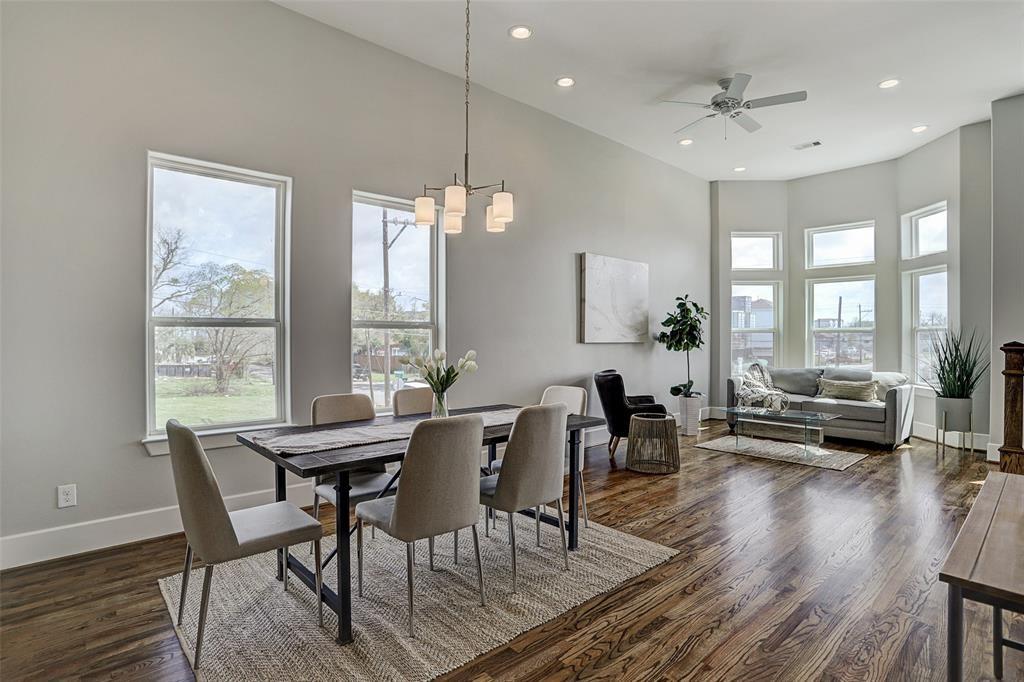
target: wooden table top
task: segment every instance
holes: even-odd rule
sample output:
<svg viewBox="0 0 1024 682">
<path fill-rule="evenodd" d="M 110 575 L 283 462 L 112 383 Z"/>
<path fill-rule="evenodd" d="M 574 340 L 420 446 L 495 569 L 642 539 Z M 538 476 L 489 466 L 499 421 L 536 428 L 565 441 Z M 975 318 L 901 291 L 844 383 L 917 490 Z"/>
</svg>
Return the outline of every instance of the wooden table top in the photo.
<svg viewBox="0 0 1024 682">
<path fill-rule="evenodd" d="M 311 453 L 283 455 L 274 452 L 254 442 L 252 438 L 286 435 L 344 428 L 389 424 L 401 421 L 419 421 L 430 418 L 429 413 L 398 417 L 389 415 L 379 416 L 373 419 L 341 423 L 287 427 L 238 434 L 236 438 L 238 442 L 304 479 L 344 470 L 358 469 L 370 464 L 400 461 L 404 456 L 408 443 L 408 439 L 353 446 Z M 507 442 L 513 424 L 486 426 L 481 446 Z M 567 432 L 605 425 L 604 418 L 588 416 L 568 415 Z M 452 409 L 449 414 L 455 415 L 494 411 L 519 407 L 508 404 Z"/>
<path fill-rule="evenodd" d="M 950 550 L 940 572 L 940 580 L 986 595 L 1024 604 L 1024 476 L 999 472 L 990 472 Z"/>
</svg>

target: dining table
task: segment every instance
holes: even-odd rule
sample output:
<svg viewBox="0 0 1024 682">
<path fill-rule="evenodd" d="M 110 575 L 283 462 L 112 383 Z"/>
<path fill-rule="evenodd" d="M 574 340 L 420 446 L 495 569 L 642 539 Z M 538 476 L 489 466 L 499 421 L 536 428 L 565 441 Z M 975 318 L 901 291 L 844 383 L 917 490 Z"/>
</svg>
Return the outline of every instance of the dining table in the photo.
<svg viewBox="0 0 1024 682">
<path fill-rule="evenodd" d="M 395 439 L 394 433 L 403 431 L 400 427 L 431 418 L 430 413 L 404 416 L 382 415 L 367 420 L 302 426 L 292 426 L 240 433 L 235 437 L 239 443 L 271 461 L 274 465 L 276 501 L 285 501 L 287 492 L 286 478 L 288 471 L 303 479 L 334 480 L 338 503 L 335 508 L 335 528 L 337 547 L 323 562 L 324 566 L 336 557 L 337 591 L 333 590 L 324 582 L 319 597 L 337 615 L 338 625 L 336 640 L 340 645 L 353 642 L 351 571 L 349 472 L 377 465 L 402 462 L 407 448 L 409 437 Z M 569 414 L 566 423 L 568 459 L 568 518 L 566 523 L 569 551 L 576 551 L 579 546 L 580 443 L 582 430 L 605 425 L 605 420 L 598 417 Z M 278 549 L 277 580 L 284 580 L 284 570 L 288 570 L 312 591 L 316 591 L 315 573 L 288 550 Z M 509 417 L 506 423 L 485 423 L 481 446 L 487 448 L 488 465 L 496 459 L 498 445 L 509 441 L 514 417 Z M 506 404 L 450 409 L 450 415 L 496 413 L 513 414 L 520 406 Z M 340 429 L 357 429 L 354 436 L 338 447 Z M 542 512 L 539 519 L 546 524 L 560 526 L 558 517 Z M 302 452 L 294 452 L 278 444 L 290 441 L 303 443 Z M 519 512 L 534 519 L 535 511 L 531 509 Z"/>
</svg>

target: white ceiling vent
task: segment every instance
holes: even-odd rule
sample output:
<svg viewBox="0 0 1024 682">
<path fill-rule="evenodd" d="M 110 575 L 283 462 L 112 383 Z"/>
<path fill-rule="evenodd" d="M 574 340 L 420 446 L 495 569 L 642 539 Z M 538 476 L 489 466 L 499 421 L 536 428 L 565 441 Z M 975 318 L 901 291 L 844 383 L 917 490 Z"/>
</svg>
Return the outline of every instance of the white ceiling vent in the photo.
<svg viewBox="0 0 1024 682">
<path fill-rule="evenodd" d="M 803 150 L 811 148 L 816 147 L 822 146 L 822 142 L 817 140 L 813 141 L 807 142 L 795 145 L 792 148 L 795 150 Z"/>
</svg>

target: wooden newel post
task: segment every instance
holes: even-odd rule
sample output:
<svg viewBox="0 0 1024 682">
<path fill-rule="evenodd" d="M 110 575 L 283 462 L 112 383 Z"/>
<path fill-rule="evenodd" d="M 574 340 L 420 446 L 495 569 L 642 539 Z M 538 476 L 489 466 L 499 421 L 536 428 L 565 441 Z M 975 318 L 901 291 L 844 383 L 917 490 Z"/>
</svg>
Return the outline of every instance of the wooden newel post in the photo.
<svg viewBox="0 0 1024 682">
<path fill-rule="evenodd" d="M 1005 353 L 1004 362 L 1004 428 L 1003 445 L 999 448 L 1000 456 L 1000 471 L 1009 473 L 1024 474 L 1024 449 L 1022 449 L 1022 433 L 1024 433 L 1024 342 L 1010 342 L 999 348 Z"/>
</svg>

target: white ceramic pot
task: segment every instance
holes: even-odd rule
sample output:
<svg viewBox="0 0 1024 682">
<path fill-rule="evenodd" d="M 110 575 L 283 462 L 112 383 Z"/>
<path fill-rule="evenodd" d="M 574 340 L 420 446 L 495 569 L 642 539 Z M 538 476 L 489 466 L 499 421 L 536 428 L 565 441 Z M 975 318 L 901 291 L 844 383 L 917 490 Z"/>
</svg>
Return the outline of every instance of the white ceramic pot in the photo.
<svg viewBox="0 0 1024 682">
<path fill-rule="evenodd" d="M 967 399 L 936 397 L 936 428 L 948 430 L 946 431 L 966 432 L 972 431 L 971 418 L 973 399 Z"/>
<path fill-rule="evenodd" d="M 694 436 L 699 434 L 701 407 L 702 405 L 702 400 L 701 396 L 679 396 L 680 418 L 680 425 L 683 435 Z"/>
</svg>

